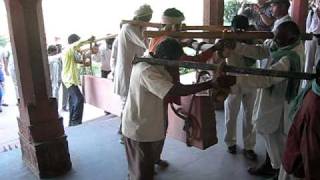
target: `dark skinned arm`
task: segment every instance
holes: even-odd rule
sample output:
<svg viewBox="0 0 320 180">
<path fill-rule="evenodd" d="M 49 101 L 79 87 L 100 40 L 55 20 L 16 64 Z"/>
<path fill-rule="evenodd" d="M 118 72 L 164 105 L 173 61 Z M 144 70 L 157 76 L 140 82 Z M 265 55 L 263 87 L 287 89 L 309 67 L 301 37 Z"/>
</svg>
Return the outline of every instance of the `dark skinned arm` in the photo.
<svg viewBox="0 0 320 180">
<path fill-rule="evenodd" d="M 167 95 L 167 97 L 178 96 L 186 96 L 192 94 L 194 94 L 201 91 L 216 87 L 218 87 L 218 86 L 210 81 L 206 82 L 205 82 L 197 84 L 188 85 L 184 85 L 180 83 L 174 85 L 169 91 Z"/>
</svg>

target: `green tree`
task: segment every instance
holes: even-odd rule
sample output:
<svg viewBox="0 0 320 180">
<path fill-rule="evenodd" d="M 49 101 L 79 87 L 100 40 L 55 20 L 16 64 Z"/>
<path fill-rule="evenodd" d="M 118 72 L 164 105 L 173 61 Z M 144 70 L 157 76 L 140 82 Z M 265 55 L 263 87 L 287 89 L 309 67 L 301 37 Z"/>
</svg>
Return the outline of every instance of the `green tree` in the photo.
<svg viewBox="0 0 320 180">
<path fill-rule="evenodd" d="M 227 1 L 226 1 L 224 9 L 224 24 L 226 25 L 230 25 L 232 20 L 235 15 L 237 15 L 237 13 L 241 6 L 241 2 L 238 0 L 229 0 Z"/>
</svg>

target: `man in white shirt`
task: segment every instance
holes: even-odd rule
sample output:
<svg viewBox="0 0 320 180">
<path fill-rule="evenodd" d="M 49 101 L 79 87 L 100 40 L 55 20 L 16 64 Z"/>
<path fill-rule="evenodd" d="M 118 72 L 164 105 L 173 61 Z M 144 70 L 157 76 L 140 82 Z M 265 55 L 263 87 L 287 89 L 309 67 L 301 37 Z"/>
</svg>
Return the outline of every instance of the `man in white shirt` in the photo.
<svg viewBox="0 0 320 180">
<path fill-rule="evenodd" d="M 270 0 L 269 3 L 271 3 L 272 13 L 273 17 L 277 18 L 276 19 L 273 26 L 272 32 L 276 32 L 275 31 L 280 24 L 287 21 L 292 21 L 292 20 L 288 13 L 288 10 L 290 6 L 290 4 L 289 0 Z"/>
<path fill-rule="evenodd" d="M 309 33 L 313 33 L 314 35 L 312 40 L 309 40 L 305 41 L 305 49 L 306 59 L 305 72 L 306 72 L 310 73 L 315 71 L 315 66 L 319 60 L 320 56 L 320 6 L 320 0 L 315 0 L 315 3 L 310 8 L 306 22 L 306 32 Z"/>
<path fill-rule="evenodd" d="M 115 39 L 116 38 L 111 38 L 113 39 L 108 39 L 106 42 L 106 46 L 103 48 L 105 48 L 104 53 L 105 51 L 104 56 L 103 60 L 102 58 L 101 67 L 101 77 L 106 78 L 108 78 L 109 73 L 110 75 L 111 69 L 111 63 L 110 63 L 112 52 L 112 46 Z"/>
<path fill-rule="evenodd" d="M 261 76 L 242 76 L 237 78 L 237 85 L 233 87 L 233 90 L 245 90 L 249 88 L 258 88 L 257 98 L 255 104 L 253 118 L 257 132 L 261 135 L 265 141 L 267 151 L 270 157 L 270 160 L 266 159 L 264 163 L 256 168 L 250 168 L 249 173 L 256 175 L 270 175 L 279 170 L 281 165 L 281 158 L 288 131 L 291 125 L 288 119 L 288 106 L 296 96 L 299 90 L 300 80 Z M 258 59 L 262 59 L 267 58 L 267 63 L 264 69 L 269 69 L 293 72 L 301 72 L 301 63 L 299 54 L 295 49 L 300 43 L 300 32 L 298 26 L 293 22 L 285 22 L 279 25 L 275 34 L 275 41 L 277 44 L 278 49 L 271 49 L 267 46 L 237 44 L 236 48 L 234 49 L 237 53 Z M 272 168 L 268 163 L 270 161 L 271 161 Z"/>
<path fill-rule="evenodd" d="M 48 57 L 49 65 L 50 77 L 52 88 L 52 94 L 51 96 L 57 99 L 57 102 L 59 99 L 59 92 L 60 86 L 62 82 L 61 74 L 62 72 L 62 59 L 61 54 L 58 54 L 58 49 L 56 45 L 50 45 L 48 48 Z"/>
<path fill-rule="evenodd" d="M 111 75 L 112 79 L 111 77 L 112 81 L 114 78 L 115 68 L 117 59 L 118 47 L 118 37 L 116 37 L 113 42 L 112 47 L 111 55 L 110 60 Z"/>
<path fill-rule="evenodd" d="M 195 93 L 206 89 L 218 87 L 219 85 L 210 81 L 194 85 L 189 85 L 173 84 L 173 80 L 171 74 L 172 70 L 168 67 L 151 65 L 143 62 L 134 65 L 131 74 L 128 98 L 123 112 L 122 123 L 122 131 L 124 138 L 129 170 L 129 180 L 153 180 L 155 160 L 159 152 L 155 148 L 157 144 L 162 143 L 165 137 L 165 118 L 167 113 L 164 107 L 164 102 L 167 97 L 178 96 L 183 96 Z M 178 59 L 183 53 L 182 47 L 178 41 L 172 38 L 168 38 L 160 43 L 157 48 L 154 57 L 165 59 Z M 234 78 L 230 78 L 229 80 L 225 79 L 218 82 L 224 82 L 226 86 L 234 85 Z"/>
<path fill-rule="evenodd" d="M 270 0 L 269 3 L 271 3 L 272 13 L 273 17 L 277 18 L 276 19 L 272 31 L 274 34 L 276 30 L 279 25 L 283 23 L 288 21 L 292 21 L 292 20 L 288 13 L 288 10 L 290 6 L 290 4 L 289 0 Z M 303 72 L 305 64 L 305 60 L 304 45 L 302 41 L 301 41 L 299 45 L 295 47 L 295 49 L 300 57 L 301 69 Z M 272 39 L 268 39 L 263 43 L 272 48 L 275 48 L 276 44 Z"/>
<path fill-rule="evenodd" d="M 135 56 L 142 56 L 146 49 L 146 44 L 145 44 L 142 32 L 143 32 L 143 27 L 136 25 L 128 24 L 122 25 L 122 27 L 118 37 L 117 61 L 116 63 L 114 78 L 114 88 L 115 94 L 118 94 L 123 102 L 124 106 L 128 93 L 128 92 L 132 67 L 132 61 Z M 135 13 L 134 20 L 138 20 L 148 22 L 151 20 L 153 11 L 149 5 L 142 5 Z"/>
<path fill-rule="evenodd" d="M 225 142 L 228 147 L 228 152 L 232 154 L 237 154 L 237 119 L 239 112 L 241 104 L 242 104 L 243 109 L 241 121 L 242 121 L 242 126 L 243 152 L 244 156 L 248 159 L 252 160 L 256 160 L 257 156 L 254 150 L 256 142 L 256 134 L 254 126 L 253 127 L 252 116 L 253 108 L 256 95 L 256 89 L 252 89 L 244 92 L 238 92 L 233 94 L 229 94 L 227 98 L 224 103 L 225 111 L 225 123 L 226 129 L 224 139 Z M 237 67 L 243 67 L 247 68 L 254 67 L 256 63 L 256 60 L 240 55 L 236 52 L 232 52 L 226 60 L 227 64 Z M 233 19 L 231 23 L 231 29 L 235 32 L 248 30 L 249 26 L 248 18 L 243 15 L 236 15 Z M 246 41 L 246 43 L 252 43 L 254 42 Z"/>
<path fill-rule="evenodd" d="M 121 28 L 117 38 L 118 39 L 117 50 L 117 58 L 115 66 L 114 77 L 114 93 L 120 96 L 121 102 L 121 111 L 122 111 L 126 102 L 128 94 L 130 79 L 132 68 L 132 61 L 136 56 L 139 57 L 143 56 L 144 53 L 147 48 L 147 45 L 143 36 L 143 31 L 144 27 L 138 25 L 128 24 L 124 24 Z M 139 9 L 135 11 L 135 15 L 133 20 L 137 20 L 147 22 L 151 21 L 153 11 L 150 6 L 145 4 L 139 7 Z M 121 138 L 119 143 L 123 143 L 122 138 Z M 122 112 L 120 113 L 122 117 Z M 121 129 L 121 123 L 120 126 Z"/>
<path fill-rule="evenodd" d="M 114 39 L 108 39 L 105 44 L 95 44 L 93 48 L 92 49 L 92 60 L 97 62 L 101 63 L 101 77 L 103 78 L 107 78 L 109 73 L 111 72 L 110 62 L 112 45 Z"/>
<path fill-rule="evenodd" d="M 288 10 L 290 6 L 290 4 L 289 0 L 269 0 L 268 3 L 270 4 L 272 12 L 272 16 L 276 19 L 274 22 L 272 30 L 272 31 L 274 34 L 276 30 L 279 25 L 284 22 L 288 21 L 292 21 L 292 20 L 288 13 Z M 265 46 L 273 47 L 277 44 L 272 40 L 274 39 L 268 39 L 264 41 Z M 301 45 L 302 47 L 302 44 Z"/>
<path fill-rule="evenodd" d="M 15 90 L 15 94 L 18 102 L 19 104 L 19 99 L 20 99 L 19 95 L 18 86 L 18 80 L 16 74 L 14 62 L 12 50 L 11 43 L 8 43 L 5 48 L 5 57 L 7 61 L 8 65 L 7 67 L 8 69 L 6 70 L 9 75 L 10 75 L 14 85 Z"/>
</svg>

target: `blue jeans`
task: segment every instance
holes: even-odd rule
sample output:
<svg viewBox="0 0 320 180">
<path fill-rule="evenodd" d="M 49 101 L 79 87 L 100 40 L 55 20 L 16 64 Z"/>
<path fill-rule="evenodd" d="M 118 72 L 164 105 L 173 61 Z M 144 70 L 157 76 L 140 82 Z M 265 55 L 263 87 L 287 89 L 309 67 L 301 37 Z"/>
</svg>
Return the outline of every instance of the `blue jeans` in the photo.
<svg viewBox="0 0 320 180">
<path fill-rule="evenodd" d="M 78 86 L 73 85 L 66 90 L 68 90 L 69 98 L 69 126 L 74 126 L 78 125 L 82 123 L 83 111 L 84 102 L 84 98 Z"/>
</svg>

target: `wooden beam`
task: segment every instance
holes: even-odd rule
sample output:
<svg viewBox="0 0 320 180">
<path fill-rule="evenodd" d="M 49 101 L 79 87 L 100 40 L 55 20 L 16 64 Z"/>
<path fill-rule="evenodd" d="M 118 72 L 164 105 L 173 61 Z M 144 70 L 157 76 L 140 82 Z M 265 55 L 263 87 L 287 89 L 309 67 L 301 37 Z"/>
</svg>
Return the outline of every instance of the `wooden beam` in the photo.
<svg viewBox="0 0 320 180">
<path fill-rule="evenodd" d="M 94 40 L 93 42 L 97 42 L 105 40 L 112 39 L 117 37 L 117 34 L 111 34 L 113 35 L 108 35 L 104 37 L 100 38 Z"/>
<path fill-rule="evenodd" d="M 134 20 L 122 20 L 121 23 L 121 25 L 126 24 L 131 24 L 140 26 L 145 27 L 160 28 L 162 27 L 162 24 L 160 23 L 154 23 L 142 21 Z"/>
<path fill-rule="evenodd" d="M 280 77 L 298 79 L 307 79 L 309 80 L 317 78 L 319 76 L 316 74 L 307 73 L 295 72 L 281 71 L 264 69 L 248 68 L 241 68 L 233 66 L 227 65 L 225 65 L 222 69 L 223 72 L 235 73 L 239 74 L 252 75 L 265 76 Z M 192 69 L 208 70 L 212 71 L 216 71 L 219 69 L 219 65 L 213 64 L 199 63 L 186 61 L 172 60 L 165 59 L 149 58 L 141 58 L 135 57 L 134 61 L 133 59 L 133 64 L 135 64 L 141 62 L 146 62 L 153 65 L 159 65 L 173 67 L 182 67 Z"/>
<path fill-rule="evenodd" d="M 117 36 L 117 34 L 112 34 L 114 35 L 108 35 L 104 37 L 96 39 L 93 41 L 89 41 L 85 43 L 83 43 L 83 45 L 81 46 L 83 46 L 94 43 L 101 41 L 104 41 L 110 39 L 118 37 Z M 89 49 L 91 49 L 90 47 Z"/>
<path fill-rule="evenodd" d="M 226 30 L 231 28 L 229 26 L 213 25 L 196 26 L 189 26 L 185 25 L 187 26 L 182 26 L 181 29 L 182 31 L 191 30 L 196 30 L 211 31 L 221 31 Z"/>
<path fill-rule="evenodd" d="M 205 26 L 199 25 L 189 26 L 185 24 L 181 24 L 181 29 L 178 29 L 183 31 L 188 30 L 202 30 L 213 31 L 217 31 L 217 30 L 221 31 L 225 29 L 229 29 L 230 28 L 229 26 L 215 25 L 203 25 Z M 122 23 L 120 24 L 131 24 L 146 27 L 159 28 L 159 30 L 162 26 L 162 24 L 160 23 L 148 22 L 133 20 L 122 20 Z"/>
<path fill-rule="evenodd" d="M 168 36 L 176 38 L 183 38 L 181 39 L 187 38 L 191 38 L 210 39 L 214 39 L 218 38 L 225 39 L 244 40 L 253 39 L 271 39 L 275 36 L 272 32 L 258 31 L 237 32 L 225 32 L 221 31 L 213 32 L 186 32 L 166 31 L 144 31 L 144 35 L 147 37 L 151 37 L 152 38 L 160 36 Z M 309 34 L 304 34 L 301 39 L 311 39 L 313 35 Z"/>
</svg>

